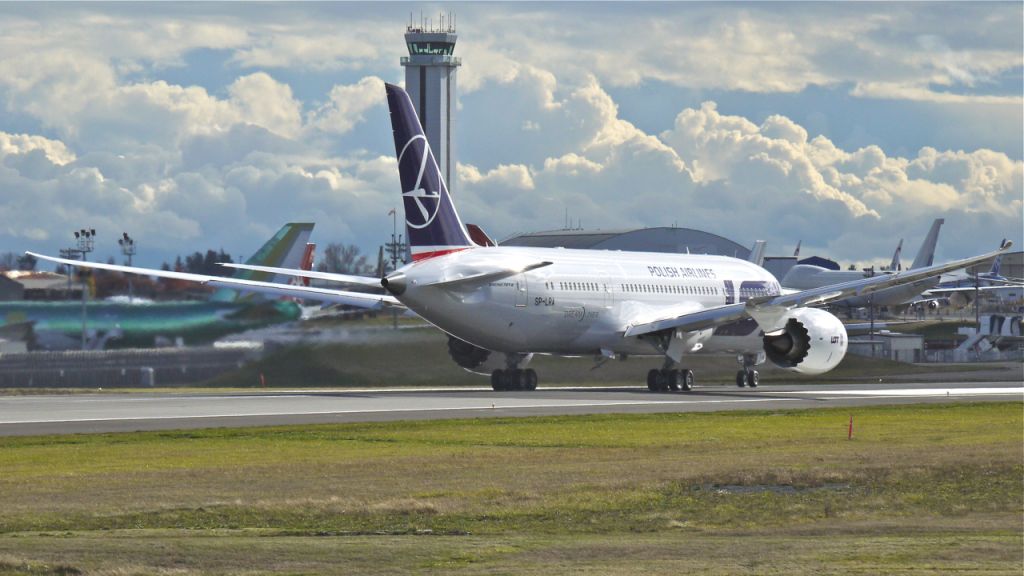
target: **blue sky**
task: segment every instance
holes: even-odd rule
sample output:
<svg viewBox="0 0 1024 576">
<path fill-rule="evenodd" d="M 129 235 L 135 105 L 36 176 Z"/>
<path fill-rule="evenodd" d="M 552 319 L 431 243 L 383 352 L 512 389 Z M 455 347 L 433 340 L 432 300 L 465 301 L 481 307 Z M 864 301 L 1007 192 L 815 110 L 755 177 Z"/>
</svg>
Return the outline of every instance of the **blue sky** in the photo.
<svg viewBox="0 0 1024 576">
<path fill-rule="evenodd" d="M 1024 116 L 1022 3 L 718 3 L 190 4 L 0 4 L 0 251 L 56 251 L 70 243 L 70 230 L 91 226 L 99 230 L 96 257 L 116 254 L 119 233 L 126 230 L 139 241 L 138 263 L 154 266 L 176 254 L 216 247 L 247 255 L 285 221 L 316 221 L 315 241 L 355 243 L 371 254 L 387 237 L 399 192 L 382 83 L 403 81 L 404 28 L 410 18 L 454 11 L 458 18 L 459 92 L 457 201 L 464 220 L 480 224 L 495 237 L 562 226 L 566 208 L 588 228 L 614 229 L 675 224 L 716 232 L 744 244 L 765 238 L 769 254 L 786 254 L 801 239 L 805 250 L 849 262 L 886 261 L 901 237 L 911 258 L 933 218 L 946 217 L 937 257 L 947 259 L 990 250 L 1004 237 L 1023 240 Z"/>
</svg>

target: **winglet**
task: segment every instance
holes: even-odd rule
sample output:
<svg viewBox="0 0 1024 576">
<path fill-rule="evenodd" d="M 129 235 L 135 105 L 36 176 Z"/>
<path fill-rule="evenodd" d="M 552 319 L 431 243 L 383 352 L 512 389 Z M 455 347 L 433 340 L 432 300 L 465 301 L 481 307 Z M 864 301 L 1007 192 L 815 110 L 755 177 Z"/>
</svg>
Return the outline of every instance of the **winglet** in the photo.
<svg viewBox="0 0 1024 576">
<path fill-rule="evenodd" d="M 762 240 L 757 240 L 752 247 L 748 261 L 762 267 L 764 260 L 764 256 L 766 244 L 766 241 Z"/>
</svg>

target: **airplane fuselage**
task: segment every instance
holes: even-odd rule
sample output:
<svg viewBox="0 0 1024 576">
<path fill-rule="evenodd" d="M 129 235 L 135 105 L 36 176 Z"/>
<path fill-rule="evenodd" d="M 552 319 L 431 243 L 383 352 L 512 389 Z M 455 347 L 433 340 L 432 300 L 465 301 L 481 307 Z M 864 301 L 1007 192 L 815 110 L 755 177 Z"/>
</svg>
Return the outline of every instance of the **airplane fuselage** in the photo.
<svg viewBox="0 0 1024 576">
<path fill-rule="evenodd" d="M 516 247 L 490 247 L 470 249 L 418 262 L 403 269 L 408 279 L 408 289 L 398 298 L 411 309 L 446 332 L 482 348 L 509 353 L 542 353 L 573 355 L 602 353 L 635 354 L 658 353 L 651 337 L 622 337 L 629 324 L 664 316 L 669 311 L 680 314 L 742 301 L 753 296 L 778 295 L 780 286 L 770 273 L 751 263 L 730 257 L 697 255 Z M 716 350 L 757 350 L 761 345 L 757 326 L 751 323 L 748 330 L 703 331 L 693 335 L 687 349 Z M 428 284 L 480 274 L 511 263 L 529 264 L 550 261 L 550 265 L 458 291 Z"/>
</svg>

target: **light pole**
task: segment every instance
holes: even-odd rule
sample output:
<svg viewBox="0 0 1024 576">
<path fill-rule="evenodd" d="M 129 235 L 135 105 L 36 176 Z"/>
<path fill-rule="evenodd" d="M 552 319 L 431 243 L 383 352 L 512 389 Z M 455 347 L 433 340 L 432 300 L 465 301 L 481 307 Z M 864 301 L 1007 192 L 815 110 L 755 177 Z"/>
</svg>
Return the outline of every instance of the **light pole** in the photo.
<svg viewBox="0 0 1024 576">
<path fill-rule="evenodd" d="M 72 259 L 77 260 L 82 256 L 76 248 L 66 248 L 64 249 L 60 249 L 60 257 L 71 260 Z M 68 286 L 66 299 L 70 301 L 72 286 L 72 267 L 63 266 L 67 271 Z"/>
<path fill-rule="evenodd" d="M 391 258 L 392 270 L 397 269 L 397 263 L 400 259 L 400 255 L 404 255 L 406 249 L 406 245 L 403 241 L 402 235 L 397 233 L 397 222 L 396 209 L 391 209 L 388 214 L 393 216 L 393 231 L 390 242 L 386 243 L 386 250 Z"/>
<path fill-rule="evenodd" d="M 129 236 L 127 232 L 123 232 L 122 238 L 118 240 L 122 253 L 127 259 L 127 264 L 130 268 L 132 264 L 132 258 L 136 253 L 136 248 L 135 241 Z M 131 279 L 131 275 L 127 275 L 129 291 L 129 304 L 133 303 L 133 288 Z"/>
<path fill-rule="evenodd" d="M 77 250 L 81 255 L 82 261 L 86 261 L 88 253 L 94 250 L 94 240 L 96 233 L 95 229 L 83 229 L 79 231 L 73 232 L 78 244 Z M 82 322 L 81 345 L 82 350 L 86 350 L 87 346 L 87 313 L 86 309 L 87 295 L 87 283 L 84 278 L 83 272 L 82 283 Z"/>
<path fill-rule="evenodd" d="M 386 250 L 391 258 L 392 270 L 396 270 L 400 254 L 404 255 L 407 245 L 403 242 L 402 235 L 397 233 L 397 217 L 396 210 L 392 209 L 387 213 L 393 217 L 393 231 L 390 242 L 386 243 Z M 393 323 L 393 329 L 397 330 L 398 326 L 397 318 L 398 314 L 396 309 L 392 308 L 391 312 Z"/>
</svg>

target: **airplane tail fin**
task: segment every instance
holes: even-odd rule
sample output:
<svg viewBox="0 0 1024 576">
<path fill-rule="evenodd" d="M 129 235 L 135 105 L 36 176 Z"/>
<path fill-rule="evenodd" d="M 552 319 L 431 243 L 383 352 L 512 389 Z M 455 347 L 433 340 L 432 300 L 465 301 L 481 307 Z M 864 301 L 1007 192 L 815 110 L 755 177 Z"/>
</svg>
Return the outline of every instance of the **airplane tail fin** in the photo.
<svg viewBox="0 0 1024 576">
<path fill-rule="evenodd" d="M 386 88 L 401 182 L 408 241 L 413 261 L 421 260 L 470 248 L 475 246 L 457 213 L 411 100 L 406 91 L 396 85 L 386 84 Z"/>
<path fill-rule="evenodd" d="M 244 263 L 244 264 L 283 268 L 300 268 L 307 251 L 307 242 L 314 227 L 314 223 L 287 223 Z M 292 278 L 267 272 L 237 269 L 233 275 L 234 278 L 288 284 Z M 246 294 L 224 288 L 214 293 L 211 300 L 222 302 L 244 301 L 261 298 L 258 294 L 250 293 Z"/>
<path fill-rule="evenodd" d="M 300 260 L 299 269 L 305 271 L 312 271 L 314 266 L 316 244 L 307 242 L 301 258 Z M 297 285 L 310 286 L 311 279 L 308 277 L 296 277 L 291 280 Z"/>
<path fill-rule="evenodd" d="M 891 262 L 889 266 L 889 271 L 898 271 L 902 269 L 900 260 L 902 247 L 903 243 L 903 239 L 901 238 L 895 251 Z"/>
<path fill-rule="evenodd" d="M 484 247 L 493 246 L 497 246 L 496 242 L 486 234 L 480 226 L 473 224 L 466 224 L 467 231 L 476 245 Z"/>
<path fill-rule="evenodd" d="M 764 254 L 766 245 L 766 241 L 762 240 L 757 240 L 752 247 L 748 259 L 748 261 L 762 267 L 764 260 Z"/>
<path fill-rule="evenodd" d="M 1000 275 L 1002 255 L 1004 253 L 1000 253 L 993 261 L 991 268 L 989 272 L 990 276 L 995 277 L 999 277 Z M 1000 246 L 1003 247 L 1006 243 L 1006 239 L 1004 238 Z"/>
<path fill-rule="evenodd" d="M 933 263 L 935 250 L 938 238 L 940 228 L 944 223 L 944 219 L 938 218 L 933 223 L 910 268 L 914 269 L 931 266 Z"/>
</svg>

